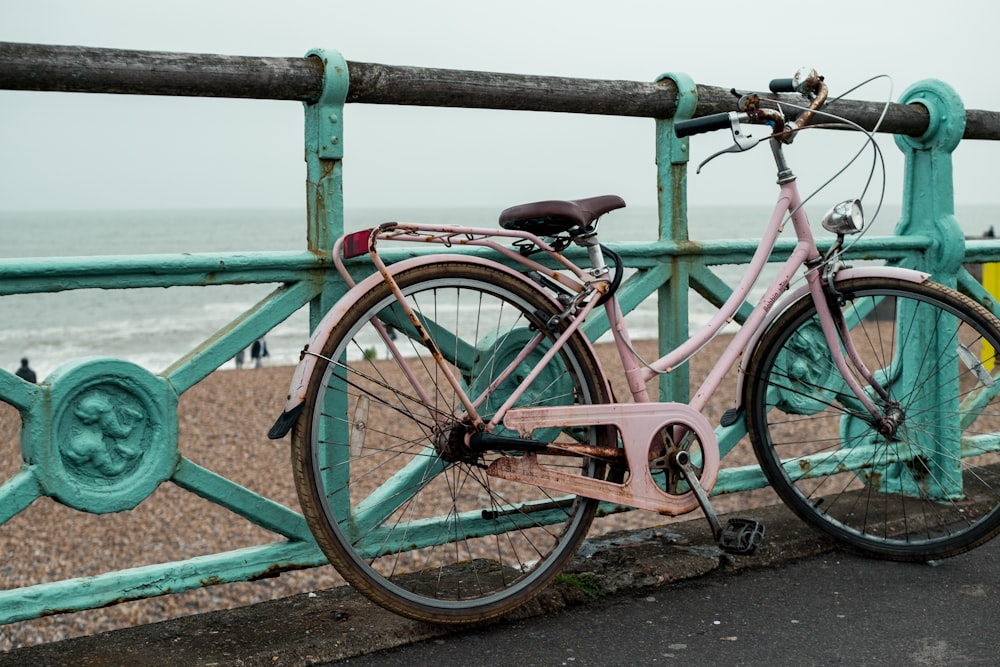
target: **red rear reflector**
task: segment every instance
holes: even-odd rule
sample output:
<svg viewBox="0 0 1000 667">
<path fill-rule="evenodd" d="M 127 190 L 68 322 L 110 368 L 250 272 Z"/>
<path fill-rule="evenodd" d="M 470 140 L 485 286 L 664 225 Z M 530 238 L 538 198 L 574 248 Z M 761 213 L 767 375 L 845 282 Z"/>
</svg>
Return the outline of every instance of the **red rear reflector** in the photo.
<svg viewBox="0 0 1000 667">
<path fill-rule="evenodd" d="M 346 235 L 342 247 L 342 254 L 344 259 L 348 259 L 369 253 L 369 242 L 373 228 L 368 229 L 356 232 Z"/>
</svg>

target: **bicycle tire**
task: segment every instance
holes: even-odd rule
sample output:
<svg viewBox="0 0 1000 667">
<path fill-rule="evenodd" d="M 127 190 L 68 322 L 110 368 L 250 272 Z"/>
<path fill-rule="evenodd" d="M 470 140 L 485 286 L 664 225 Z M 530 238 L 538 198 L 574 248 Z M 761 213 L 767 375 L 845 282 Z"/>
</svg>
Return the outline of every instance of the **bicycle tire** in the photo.
<svg viewBox="0 0 1000 667">
<path fill-rule="evenodd" d="M 408 617 L 436 623 L 464 624 L 500 616 L 529 600 L 550 583 L 574 553 L 590 527 L 598 501 L 575 497 L 559 497 L 541 488 L 487 476 L 486 467 L 499 453 L 476 454 L 441 449 L 453 425 L 461 432 L 462 407 L 413 330 L 407 335 L 400 308 L 383 282 L 351 304 L 319 352 L 327 361 L 323 373 L 317 370 L 308 389 L 306 405 L 293 430 L 293 468 L 304 514 L 326 556 L 348 582 L 381 606 Z M 473 399 L 481 395 L 478 411 L 488 419 L 557 334 L 544 333 L 544 342 L 497 387 L 490 386 L 531 338 L 546 330 L 545 320 L 561 308 L 535 285 L 498 268 L 455 261 L 411 268 L 395 276 L 398 284 Z M 609 390 L 589 344 L 579 332 L 570 338 L 517 406 L 610 402 Z M 371 335 L 375 320 L 396 325 L 398 354 L 381 359 L 382 345 Z M 605 466 L 589 458 L 538 456 L 547 465 L 573 465 L 588 475 L 603 476 Z M 573 433 L 545 433 L 545 439 L 570 438 L 598 443 L 605 435 L 589 427 Z M 400 371 L 404 364 L 428 392 L 426 401 Z M 364 442 L 351 441 L 351 430 L 364 432 Z"/>
<path fill-rule="evenodd" d="M 991 363 L 995 354 L 983 345 L 1000 350 L 1000 321 L 979 304 L 953 290 L 932 282 L 919 284 L 887 278 L 857 278 L 836 283 L 841 308 L 852 327 L 850 334 L 864 361 L 898 404 L 902 422 L 892 435 L 882 435 L 835 367 L 809 296 L 789 306 L 766 331 L 748 362 L 744 393 L 748 431 L 761 468 L 782 500 L 799 516 L 853 551 L 889 560 L 924 561 L 953 556 L 978 546 L 1000 532 L 1000 407 L 996 398 L 1000 385 L 979 361 L 984 355 Z M 866 392 L 883 410 L 890 405 L 858 376 Z"/>
</svg>

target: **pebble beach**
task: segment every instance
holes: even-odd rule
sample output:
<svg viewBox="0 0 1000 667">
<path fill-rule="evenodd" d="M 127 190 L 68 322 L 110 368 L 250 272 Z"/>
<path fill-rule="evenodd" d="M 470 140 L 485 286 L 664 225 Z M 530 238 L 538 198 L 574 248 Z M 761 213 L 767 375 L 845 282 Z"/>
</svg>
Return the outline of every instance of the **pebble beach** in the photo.
<svg viewBox="0 0 1000 667">
<path fill-rule="evenodd" d="M 0 527 L 0 586 L 5 589 L 92 575 L 120 569 L 173 561 L 271 542 L 281 538 L 167 481 L 134 510 L 104 515 L 88 515 L 44 497 Z M 289 440 L 269 441 L 265 434 L 282 407 L 293 368 L 266 367 L 258 369 L 217 371 L 182 396 L 179 408 L 179 447 L 183 456 L 280 504 L 297 509 L 298 504 L 289 461 Z M 333 568 L 325 566 L 255 582 L 219 585 L 164 596 L 0 626 L 0 651 L 198 613 L 241 606 L 342 584 Z M 22 463 L 18 444 L 19 416 L 12 407 L 0 403 L 0 472 L 5 480 L 16 474 Z M 671 518 L 639 511 L 596 520 L 592 532 L 661 525 Z M 718 499 L 716 507 L 723 512 L 741 506 L 775 502 L 769 490 Z M 732 402 L 732 384 L 729 377 L 706 413 L 712 424 Z M 713 342 L 692 364 L 692 377 L 700 377 L 717 357 L 724 339 Z M 724 466 L 742 465 L 753 461 L 746 441 L 723 461 Z M 613 377 L 617 362 L 612 348 L 601 346 L 600 353 L 606 372 Z M 642 355 L 653 359 L 656 345 L 648 342 L 639 345 Z M 617 397 L 628 395 L 622 383 L 614 382 Z"/>
</svg>

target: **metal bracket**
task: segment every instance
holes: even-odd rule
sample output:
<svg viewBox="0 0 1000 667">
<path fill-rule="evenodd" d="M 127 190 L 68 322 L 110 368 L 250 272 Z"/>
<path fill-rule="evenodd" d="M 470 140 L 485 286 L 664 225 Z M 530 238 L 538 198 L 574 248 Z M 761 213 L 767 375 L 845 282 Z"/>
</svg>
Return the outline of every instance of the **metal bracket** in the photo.
<svg viewBox="0 0 1000 667">
<path fill-rule="evenodd" d="M 673 132 L 673 123 L 680 120 L 686 120 L 692 118 L 697 107 L 698 100 L 697 85 L 688 74 L 670 72 L 660 75 L 656 80 L 657 82 L 668 80 L 673 82 L 677 91 L 677 105 L 674 116 L 667 123 L 662 123 L 664 132 L 659 132 L 661 124 L 658 120 L 658 147 L 663 140 L 667 142 L 669 159 L 672 164 L 681 164 L 689 161 L 689 138 L 676 138 Z"/>
<path fill-rule="evenodd" d="M 921 268 L 929 270 L 939 282 L 955 287 L 955 275 L 964 261 L 965 244 L 963 232 L 955 216 L 952 153 L 958 146 L 964 133 L 966 118 L 965 109 L 961 99 L 951 87 L 941 81 L 925 80 L 912 85 L 899 100 L 901 104 L 919 104 L 928 110 L 930 123 L 927 131 L 920 137 L 895 135 L 896 144 L 905 156 L 903 204 L 902 217 L 896 229 L 898 235 L 925 235 L 933 239 Z"/>
<path fill-rule="evenodd" d="M 320 159 L 343 159 L 343 110 L 349 87 L 349 73 L 346 61 L 339 52 L 325 49 L 314 49 L 307 52 L 307 57 L 318 57 L 324 64 L 323 90 L 317 102 L 306 105 L 306 118 L 307 142 L 311 140 Z"/>
</svg>

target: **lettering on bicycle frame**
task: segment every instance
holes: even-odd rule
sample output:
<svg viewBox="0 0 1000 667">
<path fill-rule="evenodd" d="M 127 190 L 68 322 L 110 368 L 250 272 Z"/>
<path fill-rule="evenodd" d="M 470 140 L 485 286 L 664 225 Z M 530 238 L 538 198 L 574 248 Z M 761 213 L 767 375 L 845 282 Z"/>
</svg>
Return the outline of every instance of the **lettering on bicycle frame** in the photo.
<svg viewBox="0 0 1000 667">
<path fill-rule="evenodd" d="M 789 281 L 786 279 L 782 279 L 775 290 L 761 304 L 765 313 L 769 312 L 779 298 L 788 288 Z"/>
</svg>

